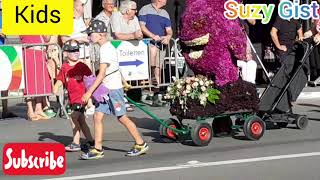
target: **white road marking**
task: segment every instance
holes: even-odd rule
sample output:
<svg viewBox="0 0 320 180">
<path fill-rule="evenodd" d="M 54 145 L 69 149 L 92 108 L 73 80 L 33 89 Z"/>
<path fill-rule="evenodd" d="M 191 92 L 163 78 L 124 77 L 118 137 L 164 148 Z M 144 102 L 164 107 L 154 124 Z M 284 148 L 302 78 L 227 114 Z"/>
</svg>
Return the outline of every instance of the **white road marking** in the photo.
<svg viewBox="0 0 320 180">
<path fill-rule="evenodd" d="M 274 160 L 287 159 L 304 157 L 319 156 L 320 156 L 320 152 L 313 152 L 309 153 L 294 154 L 284 155 L 272 156 L 253 158 L 246 159 L 230 160 L 222 161 L 210 162 L 206 162 L 190 161 L 193 163 L 189 163 L 182 165 L 174 166 L 162 167 L 152 168 L 140 169 L 123 171 L 113 172 L 94 174 L 87 175 L 75 176 L 56 178 L 46 179 L 47 180 L 74 180 L 85 179 L 96 178 L 107 177 L 125 175 L 154 172 L 166 171 L 184 169 L 202 167 L 217 166 L 235 164 L 266 161 Z"/>
</svg>

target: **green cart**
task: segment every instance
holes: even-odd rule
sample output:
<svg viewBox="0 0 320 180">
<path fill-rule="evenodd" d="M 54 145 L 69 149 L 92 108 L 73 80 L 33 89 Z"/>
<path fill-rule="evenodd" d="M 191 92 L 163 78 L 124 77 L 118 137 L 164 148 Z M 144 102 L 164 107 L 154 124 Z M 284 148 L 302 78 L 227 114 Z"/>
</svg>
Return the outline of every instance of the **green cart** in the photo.
<svg viewBox="0 0 320 180">
<path fill-rule="evenodd" d="M 161 137 L 166 138 L 173 140 L 179 141 L 192 140 L 193 143 L 198 146 L 207 146 L 211 142 L 214 132 L 213 128 L 211 128 L 215 126 L 215 120 L 226 117 L 236 117 L 235 123 L 232 126 L 232 132 L 238 132 L 243 131 L 246 138 L 250 140 L 259 140 L 263 135 L 266 129 L 266 125 L 264 121 L 253 112 L 244 110 L 245 111 L 230 112 L 226 112 L 217 116 L 207 117 L 199 117 L 195 119 L 195 123 L 189 124 L 183 124 L 183 117 L 165 119 L 161 119 L 156 116 L 152 113 L 144 108 L 140 105 L 126 96 L 129 102 L 133 104 L 155 120 L 160 123 L 159 132 Z"/>
</svg>

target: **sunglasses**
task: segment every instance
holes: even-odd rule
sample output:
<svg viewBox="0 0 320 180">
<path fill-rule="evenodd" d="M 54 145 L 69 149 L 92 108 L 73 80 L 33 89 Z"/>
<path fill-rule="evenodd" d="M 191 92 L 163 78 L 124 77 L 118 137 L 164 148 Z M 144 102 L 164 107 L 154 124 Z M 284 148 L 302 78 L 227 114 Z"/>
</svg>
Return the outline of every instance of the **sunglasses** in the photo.
<svg viewBox="0 0 320 180">
<path fill-rule="evenodd" d="M 66 51 L 69 53 L 79 53 L 79 50 L 72 50 L 70 51 Z"/>
</svg>

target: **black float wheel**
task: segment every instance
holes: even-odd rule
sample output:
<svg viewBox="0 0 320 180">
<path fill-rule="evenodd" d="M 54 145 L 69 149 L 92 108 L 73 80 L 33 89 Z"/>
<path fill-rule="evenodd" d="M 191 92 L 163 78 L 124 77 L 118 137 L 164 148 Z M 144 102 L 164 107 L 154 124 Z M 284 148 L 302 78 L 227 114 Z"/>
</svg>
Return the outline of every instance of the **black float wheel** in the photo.
<svg viewBox="0 0 320 180">
<path fill-rule="evenodd" d="M 197 123 L 192 126 L 191 134 L 191 138 L 194 144 L 198 146 L 207 146 L 210 142 L 212 138 L 212 127 L 207 123 Z"/>
<path fill-rule="evenodd" d="M 296 125 L 298 129 L 305 129 L 307 127 L 308 123 L 308 118 L 305 116 L 298 116 L 296 120 Z"/>
<path fill-rule="evenodd" d="M 219 134 L 224 132 L 228 134 L 231 134 L 232 132 L 232 124 L 233 126 L 231 118 L 228 116 L 226 116 L 224 117 L 215 118 L 212 122 L 212 129 L 213 135 L 217 136 Z"/>
<path fill-rule="evenodd" d="M 266 127 L 265 123 L 262 119 L 257 116 L 252 116 L 247 120 L 246 120 L 243 127 L 243 131 L 246 137 L 250 140 L 259 140 L 263 135 L 265 131 Z"/>
<path fill-rule="evenodd" d="M 168 138 L 172 140 L 176 140 L 178 139 L 178 135 L 171 129 L 166 127 L 161 124 L 160 125 L 159 130 L 160 136 Z M 175 119 L 169 118 L 171 119 L 164 120 L 163 122 L 170 127 L 178 129 L 182 128 L 181 127 L 180 123 Z"/>
</svg>

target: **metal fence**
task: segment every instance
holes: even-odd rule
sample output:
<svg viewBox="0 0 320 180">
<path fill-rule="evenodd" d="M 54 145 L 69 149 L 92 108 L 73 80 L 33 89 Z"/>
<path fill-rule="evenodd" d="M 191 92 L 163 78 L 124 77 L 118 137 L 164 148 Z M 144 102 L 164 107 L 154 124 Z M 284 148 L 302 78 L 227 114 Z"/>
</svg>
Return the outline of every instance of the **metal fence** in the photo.
<svg viewBox="0 0 320 180">
<path fill-rule="evenodd" d="M 55 64 L 55 68 L 60 69 L 62 62 L 62 50 L 58 44 L 50 43 L 46 44 L 6 44 L 0 46 L 0 50 L 5 53 L 7 57 L 11 63 L 12 73 L 11 82 L 18 83 L 13 81 L 20 77 L 20 85 L 13 88 L 9 86 L 7 90 L 9 95 L 8 96 L 0 97 L 0 100 L 7 99 L 19 99 L 50 96 L 55 96 L 52 92 L 53 87 L 54 83 L 54 78 L 53 73 L 49 75 L 48 66 L 48 51 L 49 47 L 57 50 L 57 56 Z M 59 102 L 62 110 L 67 114 L 65 108 L 63 104 L 64 96 L 61 94 L 59 97 Z M 9 75 L 2 71 L 2 78 Z M 15 55 L 14 49 L 18 49 Z M 3 91 L 6 91 L 5 87 L 2 87 Z M 22 86 L 24 88 L 19 88 Z"/>
</svg>

